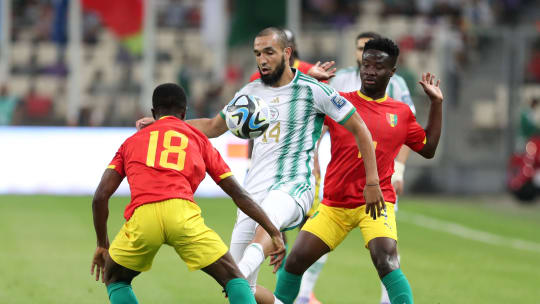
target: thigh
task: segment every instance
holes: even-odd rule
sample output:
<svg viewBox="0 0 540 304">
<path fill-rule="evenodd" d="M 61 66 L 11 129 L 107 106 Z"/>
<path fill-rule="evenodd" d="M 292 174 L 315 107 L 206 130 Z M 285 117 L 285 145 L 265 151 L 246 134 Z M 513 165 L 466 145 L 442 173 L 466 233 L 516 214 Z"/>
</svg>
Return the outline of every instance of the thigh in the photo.
<svg viewBox="0 0 540 304">
<path fill-rule="evenodd" d="M 166 233 L 166 243 L 172 246 L 185 263 L 190 270 L 197 270 L 208 266 L 216 261 L 226 253 L 228 249 L 218 234 L 206 225 L 201 215 L 201 210 L 195 203 L 184 200 L 177 200 L 165 206 L 162 215 Z"/>
<path fill-rule="evenodd" d="M 150 269 L 156 253 L 164 242 L 163 231 L 155 212 L 156 203 L 139 206 L 130 219 L 124 224 L 114 239 L 109 249 L 109 255 L 114 262 L 129 269 L 140 272 L 146 271 Z"/>
<path fill-rule="evenodd" d="M 285 192 L 278 190 L 271 190 L 262 202 L 261 207 L 275 226 L 282 231 L 290 230 L 293 229 L 301 224 L 305 214 L 300 204 L 292 196 Z"/>
<path fill-rule="evenodd" d="M 374 220 L 367 214 L 365 214 L 365 205 L 359 208 L 359 215 L 360 219 L 359 226 L 361 230 L 364 240 L 366 249 L 370 241 L 376 238 L 383 237 L 390 238 L 397 241 L 397 228 L 396 224 L 394 204 L 386 202 L 385 207 L 380 217 Z"/>
<path fill-rule="evenodd" d="M 305 224 L 302 229 L 303 231 L 307 231 L 321 239 L 331 250 L 334 250 L 345 238 L 350 231 L 355 227 L 351 221 L 351 210 L 343 208 L 337 208 L 331 207 L 321 204 L 314 214 Z"/>
<path fill-rule="evenodd" d="M 300 231 L 291 251 L 291 252 L 287 258 L 285 268 L 288 272 L 299 275 L 303 274 L 306 270 L 322 256 L 330 251 L 330 247 L 320 238 L 316 235 L 304 230 Z"/>
<path fill-rule="evenodd" d="M 243 277 L 241 273 L 233 259 L 231 255 L 227 252 L 221 257 L 217 260 L 211 264 L 201 269 L 203 271 L 211 276 L 224 288 L 229 280 L 236 278 L 241 278 Z"/>
</svg>

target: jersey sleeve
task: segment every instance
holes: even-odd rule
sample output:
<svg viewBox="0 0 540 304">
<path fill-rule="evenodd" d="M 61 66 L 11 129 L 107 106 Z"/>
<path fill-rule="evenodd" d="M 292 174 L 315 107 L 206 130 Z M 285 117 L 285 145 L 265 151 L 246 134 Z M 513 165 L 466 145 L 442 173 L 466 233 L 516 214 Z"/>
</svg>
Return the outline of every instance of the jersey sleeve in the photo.
<svg viewBox="0 0 540 304">
<path fill-rule="evenodd" d="M 233 175 L 229 167 L 225 162 L 219 153 L 212 145 L 207 138 L 203 143 L 202 147 L 203 151 L 202 150 L 203 157 L 205 164 L 207 173 L 211 176 L 213 180 L 217 183 L 228 177 Z"/>
<path fill-rule="evenodd" d="M 356 110 L 356 109 L 346 98 L 342 96 L 334 89 L 328 85 L 320 82 L 314 86 L 313 95 L 314 93 L 314 104 L 316 109 L 325 114 L 333 120 L 343 125 L 352 115 Z"/>
<path fill-rule="evenodd" d="M 414 114 L 410 111 L 409 119 L 408 124 L 408 131 L 406 140 L 405 144 L 409 147 L 416 152 L 420 151 L 426 143 L 426 137 L 425 130 L 418 123 Z"/>
<path fill-rule="evenodd" d="M 122 145 L 116 153 L 114 157 L 107 167 L 107 169 L 113 169 L 123 177 L 125 177 L 124 155 L 124 145 Z"/>
</svg>

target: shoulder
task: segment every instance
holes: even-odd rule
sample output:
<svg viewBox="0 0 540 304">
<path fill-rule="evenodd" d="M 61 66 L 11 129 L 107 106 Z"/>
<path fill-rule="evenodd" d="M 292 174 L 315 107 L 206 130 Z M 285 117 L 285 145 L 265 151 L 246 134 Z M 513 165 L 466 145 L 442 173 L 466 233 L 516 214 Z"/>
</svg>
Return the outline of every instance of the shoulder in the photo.
<svg viewBox="0 0 540 304">
<path fill-rule="evenodd" d="M 320 82 L 314 78 L 302 73 L 300 71 L 296 81 L 297 84 L 302 85 L 308 86 L 315 92 L 313 93 L 328 95 L 326 96 L 330 96 L 335 94 L 335 90 L 327 84 L 325 83 Z"/>
<path fill-rule="evenodd" d="M 237 94 L 248 94 L 254 90 L 260 89 L 265 86 L 264 85 L 262 82 L 263 81 L 259 78 L 260 79 L 256 79 L 244 85 L 241 89 L 237 91 Z"/>
<path fill-rule="evenodd" d="M 414 115 L 409 105 L 401 101 L 393 99 L 394 98 L 389 97 L 388 98 L 387 102 L 395 109 L 404 113 L 411 114 L 409 115 Z"/>
</svg>

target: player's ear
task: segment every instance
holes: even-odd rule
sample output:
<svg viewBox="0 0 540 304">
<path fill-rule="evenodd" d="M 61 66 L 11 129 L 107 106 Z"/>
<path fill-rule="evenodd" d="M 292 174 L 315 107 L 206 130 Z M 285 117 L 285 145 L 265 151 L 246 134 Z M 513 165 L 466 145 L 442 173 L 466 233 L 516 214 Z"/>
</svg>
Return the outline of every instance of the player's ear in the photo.
<svg viewBox="0 0 540 304">
<path fill-rule="evenodd" d="M 290 47 L 286 47 L 284 50 L 285 55 L 287 60 L 292 56 L 292 48 Z"/>
<path fill-rule="evenodd" d="M 392 77 L 396 71 L 397 69 L 395 65 L 391 70 L 391 74 L 390 72 L 391 75 L 390 76 Z"/>
</svg>

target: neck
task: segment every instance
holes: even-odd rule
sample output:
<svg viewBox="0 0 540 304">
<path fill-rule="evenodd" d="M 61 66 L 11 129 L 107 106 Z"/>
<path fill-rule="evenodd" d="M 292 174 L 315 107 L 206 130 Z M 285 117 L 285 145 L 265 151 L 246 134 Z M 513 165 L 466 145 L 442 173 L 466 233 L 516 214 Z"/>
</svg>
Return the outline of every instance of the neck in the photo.
<svg viewBox="0 0 540 304">
<path fill-rule="evenodd" d="M 375 99 L 379 99 L 384 97 L 386 94 L 386 90 L 379 91 L 377 90 L 368 90 L 363 87 L 361 87 L 360 92 L 365 95 L 375 100 Z"/>
<path fill-rule="evenodd" d="M 165 117 L 169 116 L 179 118 L 177 119 L 183 120 L 183 115 L 176 113 L 178 114 L 160 114 L 156 115 L 156 120 L 158 120 Z"/>
<path fill-rule="evenodd" d="M 286 66 L 280 78 L 275 84 L 271 85 L 273 87 L 279 87 L 284 86 L 290 83 L 293 79 L 295 75 L 292 70 L 290 66 Z"/>
</svg>

